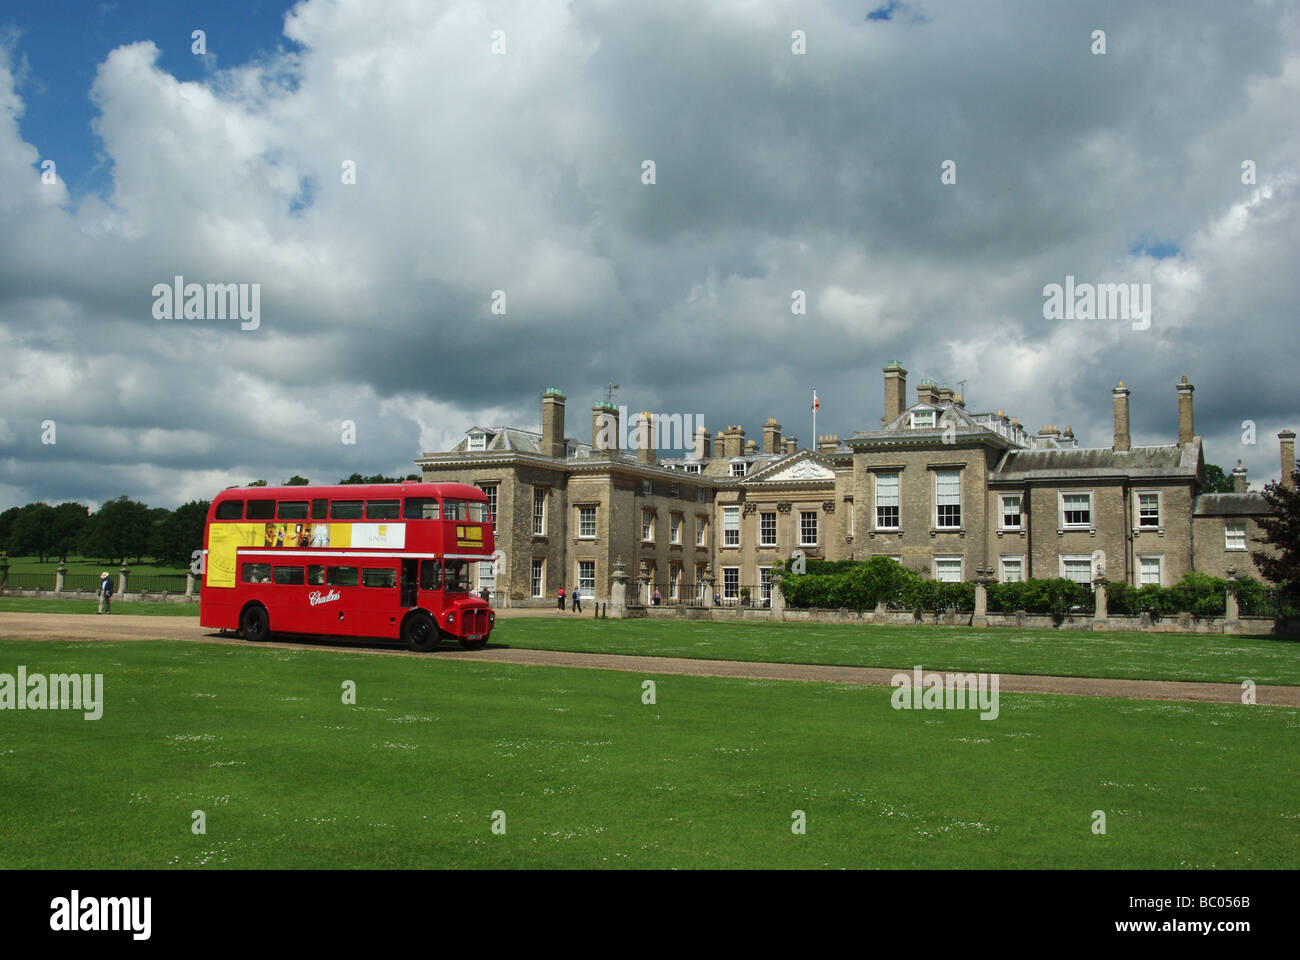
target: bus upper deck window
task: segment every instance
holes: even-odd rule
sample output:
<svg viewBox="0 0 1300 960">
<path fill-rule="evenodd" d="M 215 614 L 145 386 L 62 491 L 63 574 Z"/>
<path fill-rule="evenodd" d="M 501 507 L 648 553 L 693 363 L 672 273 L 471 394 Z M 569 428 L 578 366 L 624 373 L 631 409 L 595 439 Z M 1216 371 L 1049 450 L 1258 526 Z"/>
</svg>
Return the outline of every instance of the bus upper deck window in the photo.
<svg viewBox="0 0 1300 960">
<path fill-rule="evenodd" d="M 443 502 L 443 520 L 464 521 L 468 519 L 466 504 L 464 501 L 456 501 L 448 500 Z"/>
<path fill-rule="evenodd" d="M 439 502 L 433 498 L 406 498 L 404 508 L 404 519 L 439 519 Z"/>
<path fill-rule="evenodd" d="M 483 523 L 489 521 L 488 504 L 480 502 L 470 502 L 468 505 L 470 521 Z"/>
<path fill-rule="evenodd" d="M 248 500 L 246 519 L 253 520 L 273 520 L 275 516 L 276 501 L 272 499 L 261 499 L 257 500 Z"/>
<path fill-rule="evenodd" d="M 368 500 L 366 504 L 366 518 L 372 520 L 391 520 L 400 518 L 400 504 L 398 500 Z"/>
<path fill-rule="evenodd" d="M 331 502 L 331 518 L 338 520 L 362 520 L 362 500 L 346 501 L 336 500 Z"/>
<path fill-rule="evenodd" d="M 282 520 L 303 520 L 308 518 L 308 501 L 280 501 L 278 508 L 278 518 Z"/>
<path fill-rule="evenodd" d="M 239 520 L 243 518 L 244 502 L 241 500 L 227 500 L 218 504 L 216 512 L 215 519 L 220 520 Z"/>
<path fill-rule="evenodd" d="M 325 499 L 316 499 L 311 502 L 310 520 L 324 520 L 328 519 L 328 507 L 329 501 Z"/>
</svg>

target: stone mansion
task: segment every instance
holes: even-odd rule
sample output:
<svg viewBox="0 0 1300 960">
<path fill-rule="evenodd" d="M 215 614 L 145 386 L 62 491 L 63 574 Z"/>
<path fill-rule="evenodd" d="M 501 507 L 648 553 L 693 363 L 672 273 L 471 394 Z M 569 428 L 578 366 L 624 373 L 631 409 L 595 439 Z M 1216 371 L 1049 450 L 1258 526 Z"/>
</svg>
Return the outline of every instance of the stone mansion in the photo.
<svg viewBox="0 0 1300 960">
<path fill-rule="evenodd" d="M 425 481 L 457 481 L 480 486 L 489 498 L 501 562 L 480 565 L 479 584 L 491 588 L 495 604 L 520 606 L 553 604 L 558 588 L 579 587 L 584 597 L 608 598 L 610 574 L 621 560 L 643 603 L 657 590 L 663 602 L 766 601 L 773 566 L 801 551 L 806 558 L 863 560 L 882 553 L 935 580 L 971 581 L 982 567 L 1002 581 L 1061 576 L 1089 583 L 1099 566 L 1113 582 L 1173 584 L 1189 569 L 1225 577 L 1231 572 L 1260 576 L 1249 554 L 1267 506 L 1261 494 L 1248 491 L 1244 467 L 1232 471 L 1234 493 L 1206 493 L 1201 439 L 1193 431 L 1193 386 L 1184 376 L 1177 386 L 1178 440 L 1148 447 L 1130 444 L 1129 391 L 1121 382 L 1113 390 L 1114 442 L 1106 448 L 1078 447 L 1070 427 L 1043 426 L 1035 435 L 1002 411 L 975 414 L 952 389 L 922 379 L 909 406 L 905 370 L 896 361 L 884 367 L 884 411 L 879 428 L 817 439 L 814 449 L 801 449 L 773 418 L 763 424 L 761 446 L 736 425 L 710 436 L 700 427 L 688 456 L 659 457 L 652 415 L 642 412 L 633 423 L 634 449 L 621 450 L 620 410 L 607 402 L 593 406 L 591 443 L 566 435 L 566 396 L 554 387 L 541 394 L 542 433 L 502 426 L 473 428 L 448 452 L 424 454 L 416 460 Z M 1294 471 L 1294 432 L 1280 433 L 1283 480 Z"/>
</svg>

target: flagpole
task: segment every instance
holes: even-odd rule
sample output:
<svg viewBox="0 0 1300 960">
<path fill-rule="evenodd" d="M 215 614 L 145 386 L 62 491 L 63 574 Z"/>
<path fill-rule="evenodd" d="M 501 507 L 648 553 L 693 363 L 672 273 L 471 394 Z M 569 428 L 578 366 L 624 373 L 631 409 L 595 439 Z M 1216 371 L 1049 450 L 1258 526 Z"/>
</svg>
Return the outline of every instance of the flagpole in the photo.
<svg viewBox="0 0 1300 960">
<path fill-rule="evenodd" d="M 815 388 L 813 388 L 813 405 L 812 428 L 812 439 L 810 449 L 816 451 L 818 442 L 817 437 L 816 421 L 817 409 L 817 401 Z"/>
</svg>

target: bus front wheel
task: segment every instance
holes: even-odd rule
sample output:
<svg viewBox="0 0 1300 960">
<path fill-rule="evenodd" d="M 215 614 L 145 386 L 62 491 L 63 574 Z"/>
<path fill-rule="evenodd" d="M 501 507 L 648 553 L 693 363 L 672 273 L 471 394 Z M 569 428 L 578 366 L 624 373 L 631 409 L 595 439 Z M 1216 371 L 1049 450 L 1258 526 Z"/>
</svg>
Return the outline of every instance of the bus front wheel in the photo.
<svg viewBox="0 0 1300 960">
<path fill-rule="evenodd" d="M 410 650 L 418 652 L 428 652 L 434 650 L 437 644 L 438 636 L 438 628 L 431 617 L 424 613 L 416 613 L 407 617 L 402 626 L 402 638 Z"/>
<path fill-rule="evenodd" d="M 240 617 L 240 630 L 245 640 L 252 642 L 260 642 L 266 640 L 269 635 L 269 618 L 265 608 L 255 604 L 245 608 Z"/>
</svg>

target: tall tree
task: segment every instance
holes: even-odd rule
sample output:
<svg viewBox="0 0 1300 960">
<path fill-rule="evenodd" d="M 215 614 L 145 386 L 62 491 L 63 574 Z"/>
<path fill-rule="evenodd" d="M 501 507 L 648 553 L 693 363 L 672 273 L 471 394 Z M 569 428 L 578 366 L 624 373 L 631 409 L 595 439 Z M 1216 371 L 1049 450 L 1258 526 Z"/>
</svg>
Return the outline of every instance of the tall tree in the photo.
<svg viewBox="0 0 1300 960">
<path fill-rule="evenodd" d="M 204 527 L 210 501 L 192 501 L 178 507 L 153 528 L 149 549 L 149 554 L 162 563 L 174 566 L 188 566 L 191 562 L 193 551 L 202 548 Z"/>
<path fill-rule="evenodd" d="M 133 556 L 138 558 L 143 555 L 149 541 L 150 529 L 149 507 L 133 500 L 124 495 L 117 499 L 104 503 L 98 511 L 90 517 L 79 540 L 82 555 L 108 559 L 112 564 Z"/>
<path fill-rule="evenodd" d="M 69 553 L 73 551 L 82 532 L 89 520 L 89 509 L 82 504 L 74 502 L 64 502 L 53 508 L 50 518 L 50 528 L 49 547 L 52 553 L 57 555 L 61 563 L 65 562 Z"/>
<path fill-rule="evenodd" d="M 286 486 L 305 485 L 309 485 L 309 479 L 296 474 L 288 479 L 285 484 Z"/>
<path fill-rule="evenodd" d="M 0 512 L 0 547 L 8 551 L 8 543 L 13 524 L 21 509 L 20 507 L 15 506 Z"/>
<path fill-rule="evenodd" d="M 1205 468 L 1205 483 L 1202 492 L 1213 493 L 1228 493 L 1233 492 L 1233 482 L 1231 477 L 1218 465 L 1206 463 Z"/>
<path fill-rule="evenodd" d="M 51 528 L 54 512 L 54 508 L 45 503 L 35 502 L 23 506 L 14 519 L 6 547 L 12 556 L 38 556 L 40 561 L 44 563 L 51 549 Z"/>
<path fill-rule="evenodd" d="M 1264 534 L 1263 538 L 1256 538 L 1255 542 L 1272 545 L 1277 554 L 1257 551 L 1251 553 L 1263 576 L 1278 586 L 1281 604 L 1292 609 L 1300 609 L 1300 469 L 1292 474 L 1290 486 L 1273 481 L 1264 487 L 1263 495 L 1271 510 L 1271 515 L 1257 521 Z"/>
</svg>

